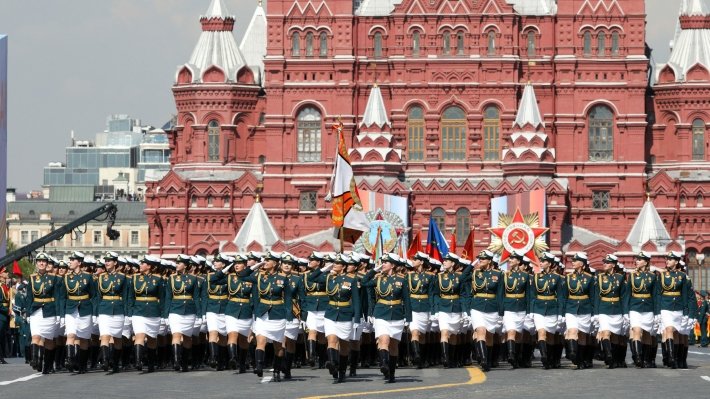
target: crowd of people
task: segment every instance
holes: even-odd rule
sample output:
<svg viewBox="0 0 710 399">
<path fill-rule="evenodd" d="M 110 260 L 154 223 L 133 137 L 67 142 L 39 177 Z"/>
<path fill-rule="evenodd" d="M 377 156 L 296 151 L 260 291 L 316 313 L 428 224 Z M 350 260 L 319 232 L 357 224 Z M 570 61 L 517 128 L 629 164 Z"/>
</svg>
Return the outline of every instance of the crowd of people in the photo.
<svg viewBox="0 0 710 399">
<path fill-rule="evenodd" d="M 707 328 L 708 300 L 698 301 L 679 252 L 668 252 L 664 268 L 651 268 L 652 258 L 646 251 L 635 255 L 635 269 L 627 273 L 611 253 L 595 271 L 584 252 L 571 257 L 571 269 L 567 271 L 561 259 L 546 251 L 541 256 L 537 273 L 526 256 L 513 251 L 500 269 L 500 257 L 485 249 L 472 261 L 450 253 L 440 261 L 419 252 L 409 261 L 389 252 L 378 259 L 357 253 L 312 253 L 306 260 L 285 252 L 218 254 L 211 261 L 201 256 L 180 255 L 171 261 L 148 255 L 141 260 L 124 258 L 110 251 L 98 260 L 75 251 L 65 263 L 42 252 L 35 257 L 36 273 L 12 285 L 0 284 L 0 337 L 8 336 L 11 318 L 14 340 L 29 365 L 44 374 L 64 371 L 79 374 L 98 368 L 111 373 L 133 370 L 149 373 L 165 367 L 184 372 L 207 367 L 263 376 L 265 371 L 273 368 L 273 380 L 291 379 L 294 367 L 326 368 L 335 382 L 342 382 L 362 367 L 378 367 L 386 382 L 394 382 L 397 369 L 402 366 L 455 368 L 476 363 L 485 371 L 498 367 L 529 368 L 536 353 L 543 369 L 561 368 L 563 356 L 577 369 L 592 368 L 595 357 L 609 368 L 625 367 L 628 346 L 636 368 L 655 368 L 659 345 L 665 367 L 687 368 L 688 347 L 694 342 L 696 323 Z M 7 269 L 0 267 L 0 282 L 10 280 Z M 703 344 L 707 345 L 707 332 L 702 330 Z M 7 347 L 1 345 L 0 363 Z"/>
</svg>

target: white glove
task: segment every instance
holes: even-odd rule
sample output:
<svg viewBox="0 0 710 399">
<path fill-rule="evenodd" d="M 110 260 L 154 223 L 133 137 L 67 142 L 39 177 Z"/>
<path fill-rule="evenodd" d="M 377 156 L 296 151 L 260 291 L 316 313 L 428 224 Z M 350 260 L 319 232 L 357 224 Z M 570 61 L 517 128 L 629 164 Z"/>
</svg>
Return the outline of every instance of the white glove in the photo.
<svg viewBox="0 0 710 399">
<path fill-rule="evenodd" d="M 408 327 L 409 326 L 409 322 L 405 321 L 404 323 L 404 327 Z"/>
<path fill-rule="evenodd" d="M 326 273 L 330 271 L 334 265 L 334 263 L 328 263 L 320 270 L 324 273 Z"/>
<path fill-rule="evenodd" d="M 201 317 L 197 317 L 195 321 L 195 325 L 201 326 L 202 322 L 203 319 Z"/>
<path fill-rule="evenodd" d="M 630 324 L 630 319 L 628 314 L 624 314 L 623 317 L 623 322 L 627 324 Z"/>
<path fill-rule="evenodd" d="M 591 323 L 594 324 L 598 324 L 598 319 L 599 319 L 598 315 L 595 315 L 591 316 Z"/>
<path fill-rule="evenodd" d="M 254 271 L 261 267 L 264 263 L 265 262 L 260 262 L 256 263 L 249 268 L 253 271 Z"/>
<path fill-rule="evenodd" d="M 300 328 L 304 330 L 308 329 L 307 328 L 307 324 L 306 321 L 302 320 L 300 322 Z"/>
<path fill-rule="evenodd" d="M 374 317 L 372 316 L 368 316 L 367 319 L 368 323 L 372 325 L 374 325 Z"/>
<path fill-rule="evenodd" d="M 356 331 L 360 326 L 360 324 L 359 323 L 355 323 L 355 321 L 352 325 L 353 332 L 354 331 Z"/>
<path fill-rule="evenodd" d="M 687 325 L 690 329 L 694 329 L 695 326 L 697 321 L 693 318 L 689 318 L 688 323 L 688 325 Z"/>
<path fill-rule="evenodd" d="M 558 315 L 557 320 L 557 325 L 559 329 L 563 328 L 565 326 L 566 322 L 566 318 L 563 316 Z"/>
<path fill-rule="evenodd" d="M 431 315 L 430 320 L 430 321 L 434 322 L 438 322 L 438 315 L 439 314 L 435 313 Z"/>
<path fill-rule="evenodd" d="M 167 325 L 167 323 L 166 319 L 162 318 L 160 320 L 160 328 L 162 329 L 163 327 Z"/>
<path fill-rule="evenodd" d="M 525 315 L 525 321 L 526 323 L 530 323 L 534 322 L 533 315 L 529 313 Z"/>
<path fill-rule="evenodd" d="M 97 316 L 92 316 L 92 324 L 97 324 L 98 318 Z"/>
<path fill-rule="evenodd" d="M 60 318 L 59 320 L 59 324 L 60 328 L 64 328 L 65 326 L 65 318 Z"/>
<path fill-rule="evenodd" d="M 683 325 L 687 326 L 689 324 L 687 324 L 689 319 L 687 315 L 683 315 L 681 321 L 681 325 Z"/>
<path fill-rule="evenodd" d="M 228 274 L 230 269 L 232 266 L 232 264 L 231 264 L 227 266 L 222 269 L 222 273 L 224 274 Z"/>
<path fill-rule="evenodd" d="M 58 324 L 60 323 L 60 316 L 55 316 L 55 323 Z"/>
<path fill-rule="evenodd" d="M 382 263 L 378 262 L 377 264 L 376 262 L 376 265 L 374 269 L 375 272 L 378 272 L 382 267 Z"/>
<path fill-rule="evenodd" d="M 132 324 L 132 317 L 126 316 L 128 317 L 125 317 L 124 321 L 124 325 L 127 326 L 133 325 Z"/>
</svg>

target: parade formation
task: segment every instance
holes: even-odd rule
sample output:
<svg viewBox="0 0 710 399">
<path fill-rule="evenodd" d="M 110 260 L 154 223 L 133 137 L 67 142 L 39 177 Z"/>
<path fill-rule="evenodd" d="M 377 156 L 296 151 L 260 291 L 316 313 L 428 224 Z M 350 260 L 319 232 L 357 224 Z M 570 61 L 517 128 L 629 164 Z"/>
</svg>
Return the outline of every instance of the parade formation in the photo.
<svg viewBox="0 0 710 399">
<path fill-rule="evenodd" d="M 553 253 L 543 252 L 537 273 L 528 257 L 514 251 L 501 266 L 495 253 L 485 249 L 472 261 L 449 252 L 442 261 L 418 251 L 412 260 L 387 252 L 377 259 L 358 253 L 312 253 L 306 260 L 285 252 L 218 254 L 211 261 L 201 256 L 180 255 L 173 261 L 149 255 L 140 260 L 123 258 L 114 252 L 107 252 L 99 260 L 75 251 L 66 263 L 41 252 L 35 257 L 36 271 L 12 293 L 4 289 L 0 319 L 4 326 L 11 314 L 29 339 L 24 344 L 27 364 L 45 374 L 65 371 L 80 375 L 97 368 L 110 373 L 135 370 L 147 373 L 170 368 L 183 372 L 200 369 L 231 370 L 243 375 L 249 369 L 259 377 L 273 368 L 273 382 L 292 378 L 293 368 L 312 367 L 326 370 L 337 384 L 356 374 L 359 368 L 378 367 L 386 382 L 395 382 L 396 370 L 402 366 L 454 368 L 476 364 L 484 371 L 502 367 L 531 368 L 536 357 L 544 370 L 561 368 L 563 355 L 575 369 L 592 368 L 595 357 L 609 368 L 626 367 L 627 346 L 631 349 L 633 367 L 654 368 L 659 345 L 665 367 L 686 369 L 689 341 L 700 310 L 680 252 L 668 252 L 663 269 L 650 266 L 654 260 L 646 251 L 635 255 L 635 269 L 628 273 L 612 254 L 594 269 L 582 251 L 570 258 L 570 269 Z M 1 269 L 0 277 L 7 277 L 7 269 Z"/>
</svg>

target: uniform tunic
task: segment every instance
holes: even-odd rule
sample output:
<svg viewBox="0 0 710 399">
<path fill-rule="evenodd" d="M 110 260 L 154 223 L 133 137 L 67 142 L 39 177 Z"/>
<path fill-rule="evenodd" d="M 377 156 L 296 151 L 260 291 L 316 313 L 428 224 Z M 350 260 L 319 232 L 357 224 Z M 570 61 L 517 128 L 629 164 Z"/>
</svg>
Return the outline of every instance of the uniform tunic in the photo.
<svg viewBox="0 0 710 399">
<path fill-rule="evenodd" d="M 361 286 L 359 278 L 354 274 L 348 274 L 342 273 L 338 275 L 328 273 L 318 275 L 314 278 L 323 283 L 328 295 L 328 305 L 325 312 L 325 322 L 324 324 L 326 336 L 335 335 L 340 339 L 345 340 L 349 340 L 353 333 L 353 323 L 359 324 L 362 316 L 360 293 Z"/>
<path fill-rule="evenodd" d="M 123 333 L 127 302 L 128 290 L 128 284 L 125 274 L 116 272 L 112 273 L 105 272 L 99 275 L 97 281 L 97 305 L 96 310 L 98 317 L 99 333 L 103 336 L 108 335 L 117 338 L 121 337 Z"/>
<path fill-rule="evenodd" d="M 466 278 L 462 274 L 451 272 L 441 272 L 433 280 L 434 312 L 438 317 L 439 327 L 441 331 L 445 330 L 457 335 L 461 331 L 462 325 L 462 319 L 461 314 L 463 310 L 461 293 L 465 283 Z"/>
<path fill-rule="evenodd" d="M 409 327 L 411 331 L 416 331 L 423 333 L 430 331 L 430 317 L 435 305 L 434 302 L 434 280 L 432 275 L 425 272 L 412 272 L 407 275 L 407 282 L 410 295 L 410 301 L 412 308 L 412 321 Z"/>
<path fill-rule="evenodd" d="M 253 300 L 252 296 L 253 288 L 253 283 L 244 278 L 245 273 L 231 273 L 227 275 L 218 270 L 212 277 L 216 284 L 223 284 L 227 286 L 228 302 L 225 310 L 227 334 L 235 332 L 243 336 L 250 336 L 253 322 Z"/>
<path fill-rule="evenodd" d="M 529 286 L 528 314 L 533 314 L 534 323 L 537 330 L 544 330 L 549 333 L 553 334 L 558 332 L 558 325 L 557 320 L 562 314 L 562 307 L 559 302 L 563 288 L 563 280 L 561 276 L 553 273 L 535 273 Z"/>
<path fill-rule="evenodd" d="M 616 273 L 603 273 L 596 276 L 595 281 L 594 314 L 599 315 L 599 327 L 600 331 L 609 331 L 618 335 L 624 335 L 628 332 L 623 330 L 623 315 L 628 315 L 628 294 L 627 285 L 622 274 Z"/>
<path fill-rule="evenodd" d="M 561 295 L 561 302 L 566 320 L 567 329 L 575 329 L 587 334 L 591 332 L 591 318 L 593 310 L 592 300 L 594 296 L 594 283 L 592 275 L 584 272 L 580 273 L 574 272 L 567 275 L 563 284 Z"/>
<path fill-rule="evenodd" d="M 498 333 L 502 330 L 503 302 L 504 289 L 503 282 L 503 275 L 501 271 L 493 269 L 482 271 L 477 271 L 473 273 L 470 288 L 470 294 L 469 307 L 471 315 L 472 327 L 475 329 L 484 328 L 491 333 Z"/>
<path fill-rule="evenodd" d="M 66 322 L 66 335 L 74 334 L 81 339 L 90 339 L 93 327 L 92 320 L 92 315 L 94 315 L 95 299 L 96 295 L 94 277 L 88 273 L 78 273 L 68 272 L 62 279 L 60 303 L 61 311 L 60 316 L 64 317 Z"/>
<path fill-rule="evenodd" d="M 628 308 L 629 308 L 630 327 L 634 328 L 638 327 L 650 333 L 653 329 L 654 315 L 660 314 L 655 297 L 657 281 L 655 274 L 645 271 L 643 272 L 635 272 L 628 275 L 627 287 L 629 302 Z"/>
<path fill-rule="evenodd" d="M 245 277 L 245 281 L 249 281 L 257 287 L 253 292 L 254 314 L 256 318 L 254 325 L 254 333 L 265 337 L 271 341 L 278 342 L 283 342 L 287 321 L 293 321 L 293 304 L 292 299 L 293 295 L 290 283 L 286 276 L 279 274 L 263 272 L 259 272 L 258 274 Z"/>
<path fill-rule="evenodd" d="M 688 294 L 687 290 L 688 286 L 686 282 L 687 277 L 684 273 L 676 271 L 665 271 L 660 274 L 656 288 L 656 306 L 660 312 L 663 328 L 672 327 L 678 332 L 683 328 L 682 323 L 682 317 L 687 308 L 687 302 Z"/>
<path fill-rule="evenodd" d="M 163 318 L 168 318 L 171 333 L 179 333 L 184 335 L 191 336 L 194 328 L 195 320 L 201 317 L 201 310 L 200 306 L 201 294 L 200 288 L 196 277 L 188 274 L 182 274 L 180 275 L 171 275 L 168 279 L 167 285 L 165 290 L 166 296 L 165 304 L 163 307 Z"/>
<path fill-rule="evenodd" d="M 215 273 L 208 273 L 202 291 L 201 301 L 202 307 L 202 314 L 206 314 L 207 331 L 216 331 L 221 335 L 227 335 L 225 314 L 228 298 L 226 284 L 219 284 L 215 283 L 216 279 L 212 279 Z"/>
<path fill-rule="evenodd" d="M 410 302 L 410 297 L 407 282 L 405 277 L 396 274 L 388 275 L 376 275 L 375 270 L 370 270 L 363 279 L 362 284 L 374 288 L 375 296 L 375 305 L 371 307 L 370 314 L 375 319 L 374 326 L 376 337 L 386 335 L 395 340 L 401 340 L 401 336 L 403 331 L 405 321 L 411 321 L 412 314 Z"/>
<path fill-rule="evenodd" d="M 518 271 L 513 272 L 503 272 L 503 309 L 504 311 L 503 320 L 506 331 L 511 331 L 522 332 L 525 326 L 524 324 L 527 308 L 527 294 L 530 277 L 529 273 Z"/>
<path fill-rule="evenodd" d="M 135 274 L 129 284 L 127 308 L 132 318 L 132 325 L 135 334 L 145 334 L 152 338 L 156 338 L 159 332 L 164 298 L 164 281 L 160 275 L 148 274 Z"/>
<path fill-rule="evenodd" d="M 62 291 L 61 287 L 62 281 L 59 277 L 45 273 L 43 274 L 33 274 L 30 277 L 27 301 L 27 312 L 30 316 L 29 322 L 32 336 L 40 336 L 46 339 L 52 339 L 55 337 L 57 328 L 56 318 L 63 316 L 63 310 L 60 306 Z"/>
<path fill-rule="evenodd" d="M 324 321 L 325 311 L 327 307 L 328 299 L 324 283 L 318 282 L 315 277 L 321 274 L 320 269 L 306 271 L 302 276 L 303 282 L 301 287 L 302 291 L 300 293 L 302 310 L 305 314 L 307 328 L 312 331 L 324 332 Z"/>
</svg>

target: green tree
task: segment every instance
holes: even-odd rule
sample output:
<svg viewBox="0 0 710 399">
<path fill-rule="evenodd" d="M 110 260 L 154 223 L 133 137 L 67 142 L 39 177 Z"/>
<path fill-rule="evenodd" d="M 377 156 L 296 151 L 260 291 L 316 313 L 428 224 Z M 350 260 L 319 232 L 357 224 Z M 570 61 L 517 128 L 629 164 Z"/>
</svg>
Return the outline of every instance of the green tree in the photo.
<svg viewBox="0 0 710 399">
<path fill-rule="evenodd" d="M 24 258 L 17 261 L 21 270 L 22 270 L 23 276 L 27 277 L 31 275 L 31 274 L 35 272 L 35 265 L 26 258 Z M 6 253 L 11 253 L 17 249 L 16 245 L 10 240 L 8 238 L 7 243 L 7 249 Z M 13 264 L 7 265 L 9 271 L 12 272 Z"/>
</svg>

